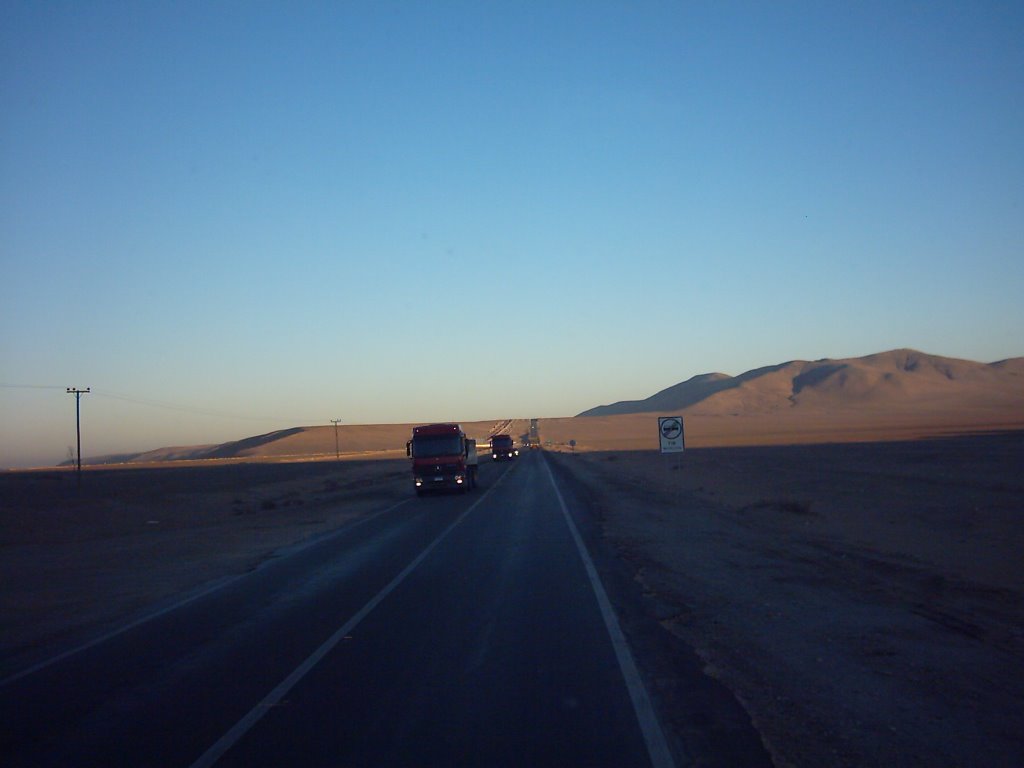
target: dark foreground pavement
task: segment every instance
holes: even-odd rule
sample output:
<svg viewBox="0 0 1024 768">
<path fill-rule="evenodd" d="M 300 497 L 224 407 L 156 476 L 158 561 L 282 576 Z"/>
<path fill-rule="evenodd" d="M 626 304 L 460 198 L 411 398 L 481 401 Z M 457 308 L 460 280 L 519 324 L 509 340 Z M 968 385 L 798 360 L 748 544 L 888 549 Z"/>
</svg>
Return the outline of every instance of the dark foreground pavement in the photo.
<svg viewBox="0 0 1024 768">
<path fill-rule="evenodd" d="M 65 658 L 0 685 L 0 751 L 7 766 L 281 766 L 663 766 L 689 764 L 697 759 L 675 735 L 662 736 L 660 708 L 672 703 L 691 676 L 695 692 L 707 683 L 696 670 L 681 671 L 651 705 L 643 679 L 673 663 L 662 647 L 660 661 L 630 670 L 632 655 L 602 599 L 598 572 L 616 582 L 615 570 L 599 554 L 592 565 L 572 519 L 582 498 L 567 487 L 564 496 L 539 452 L 509 464 L 482 466 L 480 490 L 467 494 L 410 499 L 270 562 L 252 573 Z M 640 613 L 626 611 L 625 633 L 648 650 L 661 642 Z M 611 585 L 614 601 L 629 600 L 628 588 Z M 697 763 L 716 764 L 703 754 Z"/>
</svg>

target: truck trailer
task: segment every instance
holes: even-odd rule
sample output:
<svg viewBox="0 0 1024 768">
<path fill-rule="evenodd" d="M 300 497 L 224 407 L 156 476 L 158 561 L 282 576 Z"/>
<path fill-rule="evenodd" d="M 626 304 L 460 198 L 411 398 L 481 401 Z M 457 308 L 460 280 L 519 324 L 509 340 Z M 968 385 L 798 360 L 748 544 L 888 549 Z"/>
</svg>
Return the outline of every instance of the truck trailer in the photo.
<svg viewBox="0 0 1024 768">
<path fill-rule="evenodd" d="M 459 424 L 445 423 L 413 427 L 412 437 L 407 443 L 407 455 L 411 458 L 414 484 L 417 495 L 422 495 L 428 490 L 457 490 L 464 493 L 471 488 L 475 488 L 478 462 L 475 439 L 467 438 Z"/>
</svg>

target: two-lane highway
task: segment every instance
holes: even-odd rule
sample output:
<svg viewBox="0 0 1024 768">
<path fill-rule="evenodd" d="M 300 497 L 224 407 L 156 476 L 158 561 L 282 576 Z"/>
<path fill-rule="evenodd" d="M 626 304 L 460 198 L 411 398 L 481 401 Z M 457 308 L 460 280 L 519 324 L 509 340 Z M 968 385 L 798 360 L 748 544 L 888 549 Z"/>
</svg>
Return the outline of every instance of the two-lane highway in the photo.
<svg viewBox="0 0 1024 768">
<path fill-rule="evenodd" d="M 246 766 L 671 765 L 671 758 L 609 604 L 542 453 L 527 453 L 514 463 L 481 465 L 481 489 L 468 494 L 410 499 L 305 548 L 272 560 L 251 574 L 99 643 L 0 686 L 0 749 L 5 765 Z"/>
</svg>

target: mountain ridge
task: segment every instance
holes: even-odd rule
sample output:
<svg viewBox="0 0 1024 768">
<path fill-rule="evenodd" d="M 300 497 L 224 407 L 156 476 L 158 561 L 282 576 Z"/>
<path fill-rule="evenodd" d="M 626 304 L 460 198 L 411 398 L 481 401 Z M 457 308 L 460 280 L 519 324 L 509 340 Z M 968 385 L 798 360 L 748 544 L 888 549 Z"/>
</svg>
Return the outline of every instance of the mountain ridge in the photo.
<svg viewBox="0 0 1024 768">
<path fill-rule="evenodd" d="M 813 361 L 795 360 L 753 369 L 734 377 L 718 372 L 697 375 L 640 400 L 627 400 L 591 408 L 576 415 L 582 417 L 673 411 L 690 413 L 742 415 L 800 408 L 834 409 L 891 406 L 938 406 L 944 401 L 954 408 L 957 403 L 997 400 L 1024 408 L 1024 357 L 1009 358 L 989 364 L 930 354 L 907 348 L 900 348 L 856 358 L 825 358 Z"/>
</svg>

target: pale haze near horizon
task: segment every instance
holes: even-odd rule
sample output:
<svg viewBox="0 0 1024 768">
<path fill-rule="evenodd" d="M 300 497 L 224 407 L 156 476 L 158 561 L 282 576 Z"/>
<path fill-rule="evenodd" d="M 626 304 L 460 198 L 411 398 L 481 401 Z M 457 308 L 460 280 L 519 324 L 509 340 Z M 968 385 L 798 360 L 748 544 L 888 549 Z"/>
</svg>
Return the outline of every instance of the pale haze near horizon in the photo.
<svg viewBox="0 0 1024 768">
<path fill-rule="evenodd" d="M 74 399 L 64 387 L 92 387 L 82 400 L 84 456 L 218 442 L 297 425 L 564 416 L 604 403 L 644 397 L 699 373 L 743 371 L 788 360 L 859 356 L 899 347 L 986 362 L 1024 354 L 1024 48 L 1021 4 L 718 4 L 644 3 L 468 4 L 4 4 L 0 20 L 0 467 L 57 463 L 74 443 Z"/>
</svg>

